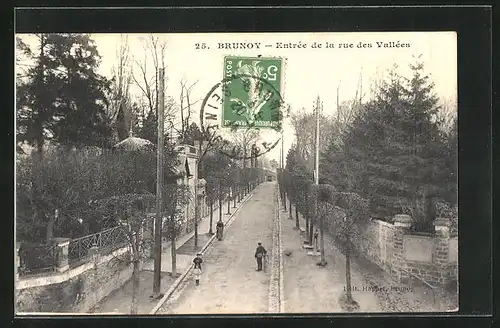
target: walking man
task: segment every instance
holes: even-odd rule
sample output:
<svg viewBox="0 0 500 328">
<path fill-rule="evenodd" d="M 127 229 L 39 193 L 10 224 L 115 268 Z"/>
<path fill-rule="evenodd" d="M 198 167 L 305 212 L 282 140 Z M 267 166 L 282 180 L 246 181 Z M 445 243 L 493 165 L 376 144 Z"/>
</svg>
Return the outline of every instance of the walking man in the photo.
<svg viewBox="0 0 500 328">
<path fill-rule="evenodd" d="M 199 285 L 199 282 L 201 275 L 202 272 L 201 265 L 203 262 L 202 258 L 201 257 L 201 253 L 198 253 L 196 257 L 193 261 L 194 265 L 194 271 L 193 271 L 195 279 L 196 285 Z"/>
<path fill-rule="evenodd" d="M 261 242 L 258 242 L 258 247 L 256 248 L 255 257 L 257 261 L 257 267 L 256 271 L 262 271 L 262 264 L 263 258 L 267 253 L 266 249 L 262 246 Z"/>
</svg>

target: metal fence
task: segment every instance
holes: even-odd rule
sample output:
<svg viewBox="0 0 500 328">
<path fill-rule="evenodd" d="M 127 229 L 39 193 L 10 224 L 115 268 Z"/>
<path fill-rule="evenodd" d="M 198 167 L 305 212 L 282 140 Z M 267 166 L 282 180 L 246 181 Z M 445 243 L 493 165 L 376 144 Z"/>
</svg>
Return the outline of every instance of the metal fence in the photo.
<svg viewBox="0 0 500 328">
<path fill-rule="evenodd" d="M 57 245 L 39 245 L 26 243 L 21 246 L 19 250 L 19 259 L 20 261 L 18 271 L 19 275 L 22 276 L 40 273 L 50 272 L 55 270 L 56 266 L 57 256 Z"/>
<path fill-rule="evenodd" d="M 121 226 L 118 226 L 90 235 L 71 240 L 69 244 L 68 255 L 68 261 L 70 265 L 75 266 L 88 260 L 91 256 L 90 250 L 92 246 L 97 246 L 100 254 L 105 254 L 126 246 L 128 243 L 128 237 L 125 228 Z"/>
</svg>

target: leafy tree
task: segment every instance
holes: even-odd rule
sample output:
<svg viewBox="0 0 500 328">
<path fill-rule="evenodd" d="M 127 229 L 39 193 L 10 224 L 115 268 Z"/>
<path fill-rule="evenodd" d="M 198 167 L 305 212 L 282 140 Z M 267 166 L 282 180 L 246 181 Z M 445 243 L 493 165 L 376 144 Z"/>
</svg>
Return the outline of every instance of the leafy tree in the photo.
<svg viewBox="0 0 500 328">
<path fill-rule="evenodd" d="M 204 136 L 197 124 L 193 121 L 183 132 L 185 133 L 179 137 L 182 144 L 194 145 L 196 140 L 200 140 L 204 139 Z"/>
<path fill-rule="evenodd" d="M 277 169 L 279 165 L 276 159 L 271 159 L 270 161 L 270 165 L 272 170 L 276 170 Z"/>
<path fill-rule="evenodd" d="M 437 99 L 433 93 L 433 86 L 422 73 L 423 64 L 412 65 L 413 77 L 406 81 L 393 70 L 389 74 L 389 81 L 381 84 L 375 99 L 365 104 L 344 136 L 342 144 L 331 144 L 323 159 L 332 175 L 328 179 L 336 185 L 346 189 L 349 183 L 353 190 L 370 199 L 372 214 L 382 217 L 391 217 L 400 212 L 409 214 L 415 219 L 414 225 L 423 230 L 433 219 L 431 200 L 439 194 L 439 185 L 443 182 L 438 173 L 442 171 L 444 145 L 438 124 L 433 118 L 438 110 Z"/>
<path fill-rule="evenodd" d="M 406 115 L 402 125 L 408 136 L 407 142 L 411 151 L 407 156 L 408 163 L 403 172 L 403 181 L 413 187 L 411 191 L 412 195 L 410 208 L 404 211 L 412 216 L 423 229 L 427 227 L 432 228 L 431 224 L 435 217 L 434 199 L 440 194 L 439 190 L 445 182 L 438 174 L 443 171 L 446 155 L 442 156 L 446 148 L 439 125 L 434 119 L 439 112 L 438 99 L 433 92 L 434 83 L 428 81 L 429 77 L 423 73 L 423 64 L 418 61 L 410 66 L 413 72 L 413 76 L 408 82 L 408 86 L 405 90 L 408 103 L 406 110 Z"/>
<path fill-rule="evenodd" d="M 35 242 L 50 241 L 54 233 L 66 237 L 78 237 L 82 235 L 99 231 L 117 224 L 113 216 L 107 217 L 95 214 L 92 202 L 94 201 L 124 194 L 149 193 L 154 195 L 156 191 L 156 154 L 152 151 L 114 151 L 94 149 L 82 149 L 71 151 L 56 148 L 47 150 L 47 155 L 40 159 L 36 154 L 20 157 L 16 164 L 18 169 L 16 182 L 17 188 L 17 237 L 22 240 Z M 165 147 L 165 185 L 171 185 L 178 178 L 173 172 L 178 163 L 176 153 L 168 143 Z M 59 215 L 56 221 L 56 209 Z"/>
<path fill-rule="evenodd" d="M 55 89 L 49 87 L 49 82 L 55 79 L 54 72 L 48 69 L 50 61 L 47 54 L 47 35 L 40 34 L 36 36 L 39 43 L 39 53 L 35 54 L 33 50 L 19 37 L 16 37 L 16 45 L 18 50 L 30 60 L 34 61 L 34 65 L 25 70 L 21 76 L 18 73 L 16 84 L 16 97 L 17 143 L 25 142 L 36 147 L 40 156 L 42 155 L 44 143 L 49 136 L 47 125 L 53 121 L 54 112 L 53 103 L 55 96 Z"/>
<path fill-rule="evenodd" d="M 17 141 L 21 142 L 25 141 L 37 147 L 39 154 L 42 154 L 44 143 L 49 139 L 69 147 L 75 146 L 80 147 L 85 145 L 110 146 L 111 129 L 105 110 L 108 104 L 106 94 L 109 89 L 110 83 L 106 78 L 96 73 L 99 64 L 100 56 L 92 39 L 87 34 L 37 34 L 39 48 L 37 53 L 24 43 L 18 41 L 18 47 L 34 65 L 25 71 L 25 76 L 18 79 L 17 88 L 17 99 L 16 103 L 18 124 Z"/>
</svg>

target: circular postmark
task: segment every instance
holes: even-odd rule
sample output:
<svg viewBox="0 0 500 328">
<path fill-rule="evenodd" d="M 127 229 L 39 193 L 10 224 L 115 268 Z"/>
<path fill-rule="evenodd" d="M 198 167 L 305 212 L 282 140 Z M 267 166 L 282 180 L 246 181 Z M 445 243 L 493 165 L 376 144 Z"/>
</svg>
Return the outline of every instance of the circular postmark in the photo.
<svg viewBox="0 0 500 328">
<path fill-rule="evenodd" d="M 218 150 L 222 153 L 234 159 L 249 159 L 261 156 L 271 151 L 280 142 L 282 135 L 282 122 L 285 114 L 289 109 L 277 88 L 263 77 L 244 73 L 238 73 L 227 76 L 212 87 L 203 100 L 200 112 L 200 127 L 203 134 L 210 137 L 213 141 L 217 142 Z M 224 130 L 240 136 L 240 142 L 231 142 L 216 132 Z"/>
</svg>

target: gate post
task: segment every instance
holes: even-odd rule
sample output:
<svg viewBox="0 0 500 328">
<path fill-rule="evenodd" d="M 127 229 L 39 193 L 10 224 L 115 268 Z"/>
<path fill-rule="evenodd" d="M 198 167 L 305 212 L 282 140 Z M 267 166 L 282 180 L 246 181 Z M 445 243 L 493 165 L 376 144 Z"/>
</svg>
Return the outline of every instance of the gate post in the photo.
<svg viewBox="0 0 500 328">
<path fill-rule="evenodd" d="M 53 239 L 56 244 L 56 270 L 59 272 L 64 272 L 68 270 L 69 268 L 68 254 L 69 248 L 70 238 L 55 238 Z"/>
</svg>

